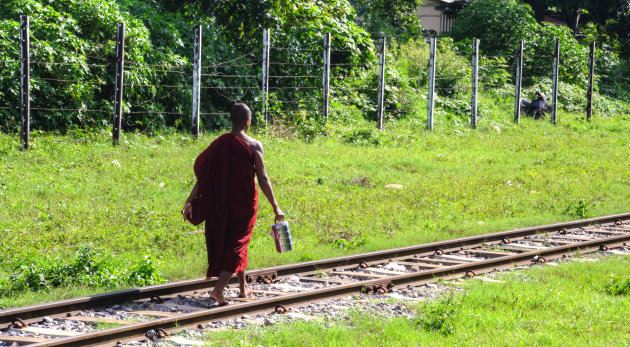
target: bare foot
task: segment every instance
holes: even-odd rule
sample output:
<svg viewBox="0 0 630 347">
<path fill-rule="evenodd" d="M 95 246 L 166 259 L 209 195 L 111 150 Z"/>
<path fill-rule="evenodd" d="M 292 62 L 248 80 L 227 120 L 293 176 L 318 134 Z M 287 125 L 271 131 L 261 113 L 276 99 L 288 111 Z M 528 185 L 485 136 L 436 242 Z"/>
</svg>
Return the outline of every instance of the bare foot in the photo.
<svg viewBox="0 0 630 347">
<path fill-rule="evenodd" d="M 226 305 L 227 303 L 222 293 L 218 294 L 214 292 L 213 291 L 210 295 L 210 298 L 215 301 L 221 306 Z"/>
<path fill-rule="evenodd" d="M 252 295 L 252 293 L 248 286 L 246 285 L 245 284 L 243 291 L 242 289 L 239 295 L 240 298 L 246 298 Z"/>
</svg>

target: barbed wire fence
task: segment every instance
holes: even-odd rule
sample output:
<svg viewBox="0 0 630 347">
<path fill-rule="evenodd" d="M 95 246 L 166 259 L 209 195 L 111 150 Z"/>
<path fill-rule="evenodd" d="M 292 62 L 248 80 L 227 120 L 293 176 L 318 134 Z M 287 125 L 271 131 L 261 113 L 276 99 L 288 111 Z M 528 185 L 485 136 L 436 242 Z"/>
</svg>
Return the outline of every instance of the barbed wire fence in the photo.
<svg viewBox="0 0 630 347">
<path fill-rule="evenodd" d="M 276 45 L 270 29 L 264 30 L 262 40 L 240 54 L 221 61 L 201 61 L 204 45 L 201 25 L 194 26 L 193 61 L 179 64 L 155 64 L 125 58 L 124 24 L 118 24 L 115 38 L 90 52 L 77 52 L 70 61 L 57 59 L 47 42 L 34 39 L 29 29 L 38 30 L 38 21 L 30 24 L 27 16 L 22 15 L 15 45 L 0 44 L 0 87 L 7 93 L 0 101 L 0 115 L 12 119 L 20 118 L 22 148 L 28 150 L 31 125 L 70 121 L 68 115 L 73 114 L 83 126 L 90 119 L 89 114 L 112 114 L 114 144 L 119 143 L 121 128 L 141 125 L 146 131 L 153 122 L 167 118 L 183 120 L 190 116 L 192 136 L 199 136 L 201 119 L 205 123 L 226 124 L 228 115 L 225 105 L 243 101 L 250 106 L 261 123 L 288 122 L 312 118 L 323 124 L 328 122 L 331 102 L 338 107 L 354 107 L 373 114 L 378 129 L 382 129 L 386 118 L 403 117 L 406 110 L 394 106 L 388 99 L 393 92 L 385 77 L 387 72 L 386 38 L 382 37 L 375 41 L 377 60 L 365 63 L 349 60 L 354 50 L 335 47 L 329 32 L 313 37 L 313 42 L 299 42 L 290 46 Z M 522 41 L 514 54 L 481 56 L 479 40 L 473 40 L 470 75 L 449 75 L 441 65 L 437 38 L 430 38 L 427 72 L 407 79 L 416 94 L 426 93 L 427 130 L 433 129 L 435 113 L 445 105 L 439 101 L 467 91 L 453 84 L 464 78 L 469 82 L 470 105 L 463 111 L 469 114 L 471 127 L 477 127 L 479 115 L 478 98 L 484 90 L 479 88 L 480 81 L 490 78 L 498 71 L 509 71 L 510 83 L 514 86 L 514 121 L 520 121 L 522 86 L 538 85 L 541 89 L 550 90 L 551 122 L 556 124 L 560 68 L 560 44 L 556 42 L 554 51 L 544 55 L 525 54 Z M 592 114 L 595 46 L 592 42 L 589 57 L 588 92 L 582 106 L 589 120 Z M 151 119 L 145 124 L 123 123 L 127 115 L 144 115 Z M 191 103 L 168 103 L 176 95 L 179 100 L 187 98 Z M 578 72 L 564 73 L 567 78 L 581 78 Z M 551 78 L 551 86 L 546 85 L 546 76 Z"/>
</svg>

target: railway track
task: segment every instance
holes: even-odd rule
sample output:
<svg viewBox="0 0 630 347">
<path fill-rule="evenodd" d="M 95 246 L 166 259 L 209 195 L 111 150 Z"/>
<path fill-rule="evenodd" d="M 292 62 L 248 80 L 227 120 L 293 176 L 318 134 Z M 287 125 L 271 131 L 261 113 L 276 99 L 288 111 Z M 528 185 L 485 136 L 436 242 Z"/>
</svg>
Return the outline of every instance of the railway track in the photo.
<svg viewBox="0 0 630 347">
<path fill-rule="evenodd" d="M 521 264 L 540 263 L 560 258 L 569 258 L 576 252 L 585 253 L 610 250 L 630 245 L 630 213 L 495 233 L 368 253 L 255 270 L 249 272 L 248 280 L 254 293 L 254 298 L 237 298 L 234 290 L 225 296 L 232 304 L 222 307 L 212 306 L 209 296 L 214 280 L 190 280 L 0 311 L 0 346 L 13 344 L 39 346 L 83 346 L 92 345 L 119 346 L 131 341 L 152 341 L 167 340 L 173 332 L 210 322 L 263 312 L 286 312 L 287 308 L 356 293 L 379 295 L 404 285 L 432 282 L 442 278 L 471 277 Z M 175 344 L 195 344 L 180 337 L 169 339 Z"/>
</svg>

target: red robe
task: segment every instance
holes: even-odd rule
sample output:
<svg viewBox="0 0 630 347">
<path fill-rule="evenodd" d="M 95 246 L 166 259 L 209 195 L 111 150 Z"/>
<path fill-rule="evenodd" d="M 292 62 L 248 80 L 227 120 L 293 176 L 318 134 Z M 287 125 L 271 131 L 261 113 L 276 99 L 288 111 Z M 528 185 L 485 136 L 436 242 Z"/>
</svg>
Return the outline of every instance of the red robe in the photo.
<svg viewBox="0 0 630 347">
<path fill-rule="evenodd" d="M 255 184 L 255 161 L 253 152 L 245 141 L 229 132 L 221 136 L 211 143 L 209 147 L 198 156 L 194 165 L 194 169 L 198 184 L 198 194 L 205 199 L 206 218 L 205 223 L 205 235 L 208 254 L 208 264 L 207 277 L 216 277 L 222 271 L 237 273 L 243 271 L 248 266 L 247 249 L 251 238 L 257 215 L 258 194 Z"/>
</svg>

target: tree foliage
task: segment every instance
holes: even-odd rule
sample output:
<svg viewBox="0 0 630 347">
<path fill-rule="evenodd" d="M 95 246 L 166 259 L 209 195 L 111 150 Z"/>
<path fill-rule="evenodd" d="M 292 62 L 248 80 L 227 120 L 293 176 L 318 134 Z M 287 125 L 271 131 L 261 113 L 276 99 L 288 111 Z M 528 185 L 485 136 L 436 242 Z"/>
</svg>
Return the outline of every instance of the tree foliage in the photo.
<svg viewBox="0 0 630 347">
<path fill-rule="evenodd" d="M 358 20 L 362 26 L 366 28 L 374 37 L 385 36 L 402 41 L 415 40 L 421 38 L 423 30 L 419 19 L 415 13 L 416 9 L 423 4 L 423 0 L 351 0 L 358 13 Z"/>
<path fill-rule="evenodd" d="M 299 48 L 304 50 L 273 50 L 272 57 L 275 61 L 301 63 L 299 67 L 281 73 L 300 75 L 319 75 L 323 33 L 329 32 L 333 35 L 334 61 L 349 64 L 348 73 L 374 59 L 372 42 L 368 33 L 355 22 L 355 13 L 347 0 L 317 0 L 294 2 L 285 0 L 255 1 L 214 0 L 208 1 L 121 0 L 6 0 L 0 6 L 0 100 L 0 127 L 7 131 L 15 131 L 19 124 L 19 15 L 29 15 L 31 23 L 32 128 L 61 131 L 76 126 L 82 127 L 109 126 L 113 112 L 114 68 L 116 23 L 121 22 L 126 24 L 125 57 L 126 63 L 123 112 L 123 128 L 143 130 L 169 126 L 189 126 L 191 113 L 192 41 L 194 24 L 203 24 L 202 64 L 208 67 L 204 70 L 201 112 L 209 114 L 202 122 L 209 127 L 226 126 L 226 117 L 216 114 L 228 111 L 231 104 L 238 100 L 251 102 L 254 110 L 258 109 L 259 102 L 263 27 L 272 28 L 272 46 Z M 312 101 L 318 96 L 314 93 L 299 95 L 288 88 L 288 80 L 276 85 L 277 99 L 293 100 L 297 98 Z M 319 79 L 295 80 L 294 86 L 319 85 Z M 273 66 L 272 74 L 280 75 L 279 66 Z M 225 76 L 244 76 L 230 79 Z"/>
<path fill-rule="evenodd" d="M 494 54 L 507 54 L 513 52 L 516 45 L 519 41 L 526 39 L 531 32 L 531 28 L 537 25 L 530 7 L 522 5 L 518 0 L 476 0 L 460 12 L 452 28 L 450 35 L 456 42 L 472 38 L 480 39 L 483 43 L 483 52 Z"/>
</svg>

